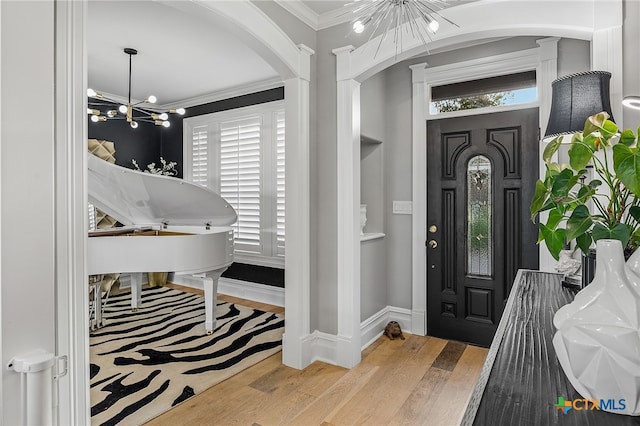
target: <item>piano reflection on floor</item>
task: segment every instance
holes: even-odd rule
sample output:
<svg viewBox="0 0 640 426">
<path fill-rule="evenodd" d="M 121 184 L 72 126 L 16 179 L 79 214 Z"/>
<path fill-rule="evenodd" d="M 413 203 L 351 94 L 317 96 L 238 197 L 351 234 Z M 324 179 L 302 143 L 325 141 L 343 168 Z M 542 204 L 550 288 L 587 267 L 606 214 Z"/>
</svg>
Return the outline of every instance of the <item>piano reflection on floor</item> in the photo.
<svg viewBox="0 0 640 426">
<path fill-rule="evenodd" d="M 225 200 L 212 190 L 172 177 L 140 172 L 112 164 L 88 154 L 88 186 L 89 202 L 119 221 L 124 227 L 89 232 L 87 248 L 87 267 L 89 275 L 102 275 L 112 273 L 131 273 L 131 309 L 141 308 L 141 290 L 143 273 L 149 271 L 191 275 L 201 280 L 205 296 L 205 330 L 210 334 L 215 327 L 215 311 L 218 278 L 233 261 L 233 231 L 230 225 L 236 221 L 236 212 Z M 96 308 L 96 318 L 100 315 Z"/>
</svg>

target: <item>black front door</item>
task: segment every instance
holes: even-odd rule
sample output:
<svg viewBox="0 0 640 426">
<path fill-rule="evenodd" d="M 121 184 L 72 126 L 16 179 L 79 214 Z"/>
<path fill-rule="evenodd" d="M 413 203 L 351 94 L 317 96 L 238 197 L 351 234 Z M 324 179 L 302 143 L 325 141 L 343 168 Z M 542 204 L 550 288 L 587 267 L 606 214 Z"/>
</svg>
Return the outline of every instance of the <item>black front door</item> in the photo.
<svg viewBox="0 0 640 426">
<path fill-rule="evenodd" d="M 539 172 L 538 157 L 538 108 L 430 121 L 427 122 L 427 225 L 428 335 L 486 346 L 490 345 L 518 268 L 538 269 L 537 226 L 530 221 L 529 206 Z"/>
</svg>

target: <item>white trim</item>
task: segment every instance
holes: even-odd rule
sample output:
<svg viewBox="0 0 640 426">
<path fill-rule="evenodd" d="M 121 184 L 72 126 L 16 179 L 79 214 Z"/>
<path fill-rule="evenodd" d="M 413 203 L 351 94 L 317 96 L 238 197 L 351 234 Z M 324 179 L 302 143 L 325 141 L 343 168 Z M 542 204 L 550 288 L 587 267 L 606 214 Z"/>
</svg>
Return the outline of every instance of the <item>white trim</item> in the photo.
<svg viewBox="0 0 640 426">
<path fill-rule="evenodd" d="M 369 346 L 382 335 L 386 326 L 389 321 L 397 321 L 400 325 L 402 330 L 414 334 L 412 331 L 412 317 L 411 312 L 407 309 L 387 306 L 362 322 L 360 326 L 361 332 L 361 341 L 365 343 L 362 344 L 361 350 L 363 350 Z"/>
<path fill-rule="evenodd" d="M 348 3 L 343 6 L 339 8 L 323 13 L 319 15 L 318 20 L 317 30 L 322 30 L 354 20 L 353 9 L 359 5 Z"/>
<path fill-rule="evenodd" d="M 334 335 L 315 330 L 310 336 L 307 343 L 313 354 L 312 358 L 310 359 L 310 363 L 317 361 L 324 362 L 335 365 L 340 365 L 339 361 L 338 337 Z"/>
<path fill-rule="evenodd" d="M 299 0 L 273 0 L 279 5 L 315 31 L 326 29 L 346 22 L 350 22 L 354 17 L 351 13 L 356 5 L 348 3 L 341 7 L 319 14 Z"/>
<path fill-rule="evenodd" d="M 285 307 L 285 289 L 273 286 L 227 278 L 220 278 L 218 289 L 219 293 L 232 296 L 281 307 Z"/>
<path fill-rule="evenodd" d="M 218 293 L 248 300 L 282 307 L 285 306 L 285 289 L 273 286 L 245 281 L 221 277 L 218 282 Z M 203 290 L 202 280 L 188 275 L 176 275 L 171 278 L 171 282 L 187 287 L 196 289 Z"/>
<path fill-rule="evenodd" d="M 301 369 L 308 365 L 305 355 L 306 348 L 306 337 L 310 332 L 310 317 L 311 313 L 310 298 L 311 262 L 310 181 L 310 109 L 309 88 L 311 56 L 314 51 L 304 45 L 299 45 L 299 76 L 285 80 L 285 137 L 287 162 L 285 184 L 286 221 L 287 225 L 285 267 L 285 282 L 289 283 L 285 292 L 285 333 L 283 337 L 283 364 Z"/>
<path fill-rule="evenodd" d="M 318 29 L 319 15 L 308 6 L 299 0 L 274 0 L 277 4 L 289 12 L 301 21 L 313 29 L 317 31 Z"/>
<path fill-rule="evenodd" d="M 162 104 L 146 105 L 144 109 L 160 112 L 179 107 L 185 108 L 197 106 L 209 103 L 255 93 L 284 86 L 284 83 L 279 77 L 269 79 L 226 89 L 219 91 L 201 95 L 167 104 Z M 102 96 L 109 99 L 113 102 L 126 104 L 128 99 L 120 95 L 113 94 L 106 92 L 101 92 Z M 132 103 L 137 103 L 142 101 L 135 99 L 131 99 Z"/>
<path fill-rule="evenodd" d="M 270 79 L 244 85 L 215 92 L 186 99 L 181 101 L 158 106 L 163 109 L 168 109 L 176 107 L 182 107 L 186 108 L 232 98 L 240 96 L 247 95 L 284 86 L 284 84 L 281 78 L 273 78 Z"/>
<path fill-rule="evenodd" d="M 55 147 L 56 257 L 56 356 L 68 355 L 68 374 L 58 380 L 58 401 L 57 424 L 90 424 L 89 377 L 87 367 L 89 363 L 89 337 L 87 331 L 89 322 L 87 305 L 88 291 L 86 268 L 86 242 L 88 225 L 86 175 L 86 151 L 87 129 L 86 111 L 87 63 L 84 39 L 87 17 L 87 2 L 55 2 L 56 27 L 55 70 L 55 116 L 56 124 Z"/>
<path fill-rule="evenodd" d="M 360 242 L 370 241 L 372 240 L 381 239 L 385 237 L 385 233 L 366 233 L 360 235 Z"/>
<path fill-rule="evenodd" d="M 334 365 L 342 366 L 349 362 L 349 354 L 341 352 L 341 348 L 345 345 L 344 338 L 340 336 L 322 332 L 316 330 L 302 339 L 303 357 L 308 365 L 316 361 L 325 362 Z M 359 340 L 365 342 L 359 349 L 360 352 L 381 336 L 388 321 L 397 321 L 400 325 L 403 331 L 411 332 L 411 312 L 407 309 L 387 306 L 360 323 L 358 329 Z M 287 314 L 285 310 L 285 319 Z"/>
<path fill-rule="evenodd" d="M 417 171 L 426 162 L 427 152 L 425 143 L 415 143 L 415 141 L 426 141 L 426 124 L 424 119 L 426 107 L 425 94 L 426 94 L 425 71 L 428 63 L 422 63 L 411 66 L 412 74 L 412 138 L 413 142 L 412 147 L 412 270 L 412 310 L 414 314 L 412 320 L 412 333 L 420 335 L 426 335 L 427 326 L 426 319 L 426 305 L 427 301 L 426 284 L 421 285 L 417 283 L 426 283 L 426 253 L 424 243 L 427 239 L 426 210 L 427 206 L 426 189 L 426 179 L 420 179 L 416 177 Z"/>
<path fill-rule="evenodd" d="M 360 151 L 360 83 L 352 79 L 341 79 L 341 76 L 349 73 L 350 65 L 349 60 L 351 51 L 348 47 L 332 51 L 336 56 L 337 86 L 337 216 L 337 317 L 339 365 L 350 368 L 359 363 L 361 358 L 360 313 L 361 304 L 360 287 Z"/>
</svg>

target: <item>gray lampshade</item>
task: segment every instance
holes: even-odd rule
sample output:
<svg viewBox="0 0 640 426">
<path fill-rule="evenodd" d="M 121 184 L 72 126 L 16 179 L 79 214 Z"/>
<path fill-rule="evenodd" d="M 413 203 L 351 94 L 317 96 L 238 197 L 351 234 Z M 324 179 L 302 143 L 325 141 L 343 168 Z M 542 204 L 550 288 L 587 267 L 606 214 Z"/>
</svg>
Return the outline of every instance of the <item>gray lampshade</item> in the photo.
<svg viewBox="0 0 640 426">
<path fill-rule="evenodd" d="M 574 133 L 583 130 L 584 124 L 588 117 L 603 111 L 608 113 L 612 122 L 613 120 L 611 109 L 609 84 L 611 76 L 610 72 L 600 71 L 587 71 L 559 78 L 552 83 L 552 102 L 549 120 L 545 134 L 545 138 Z"/>
</svg>

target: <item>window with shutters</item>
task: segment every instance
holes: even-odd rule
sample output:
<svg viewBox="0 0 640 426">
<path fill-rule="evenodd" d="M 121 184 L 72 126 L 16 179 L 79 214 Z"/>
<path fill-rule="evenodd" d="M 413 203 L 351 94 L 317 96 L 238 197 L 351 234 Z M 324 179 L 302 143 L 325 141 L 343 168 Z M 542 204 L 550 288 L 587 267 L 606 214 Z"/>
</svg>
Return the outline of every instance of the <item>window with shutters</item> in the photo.
<svg viewBox="0 0 640 426">
<path fill-rule="evenodd" d="M 285 122 L 283 102 L 274 102 L 250 107 L 193 117 L 184 120 L 185 162 L 185 178 L 193 182 L 214 189 L 233 206 L 238 215 L 238 221 L 233 225 L 235 233 L 235 261 L 270 266 L 284 266 L 285 242 Z"/>
</svg>

